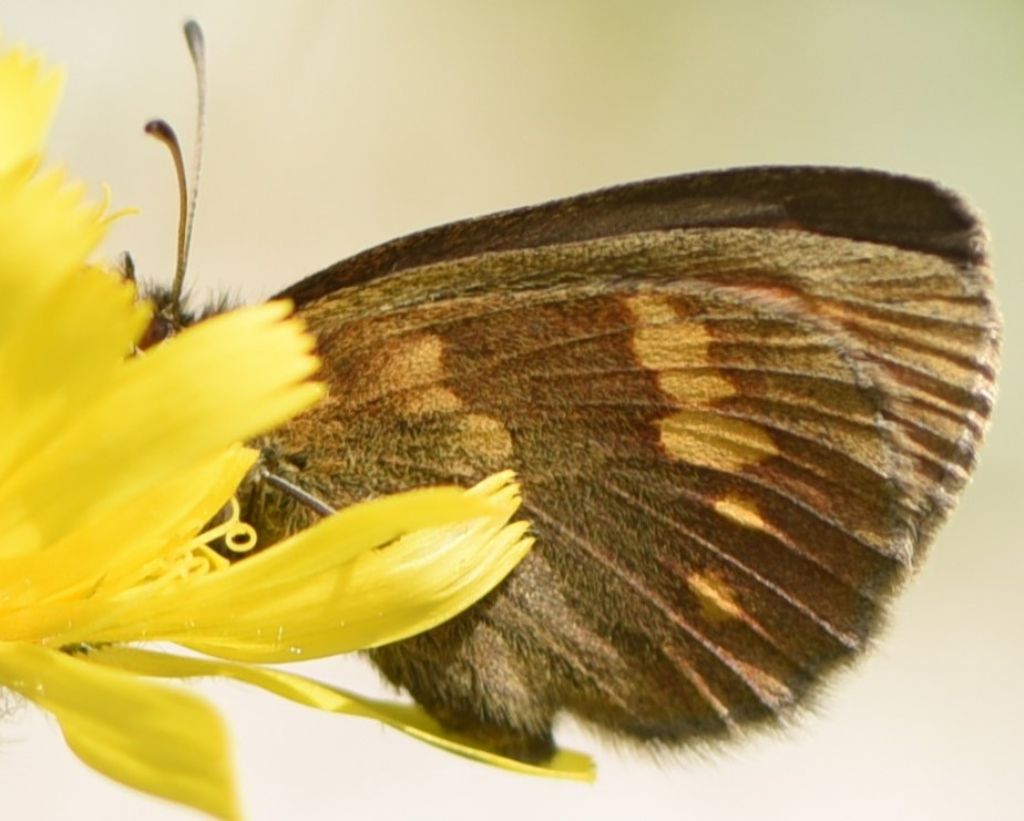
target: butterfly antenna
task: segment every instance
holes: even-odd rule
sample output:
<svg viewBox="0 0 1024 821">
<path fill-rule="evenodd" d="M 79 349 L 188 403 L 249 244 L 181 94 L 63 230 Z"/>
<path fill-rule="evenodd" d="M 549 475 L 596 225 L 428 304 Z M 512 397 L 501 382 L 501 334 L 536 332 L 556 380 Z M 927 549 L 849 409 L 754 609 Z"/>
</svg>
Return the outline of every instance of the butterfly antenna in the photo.
<svg viewBox="0 0 1024 821">
<path fill-rule="evenodd" d="M 197 87 L 197 112 L 191 180 L 191 196 L 189 201 L 183 248 L 183 258 L 180 263 L 180 270 L 176 273 L 175 290 L 176 294 L 180 294 L 184 276 L 184 268 L 188 257 L 198 195 L 200 175 L 204 150 L 206 99 L 206 70 L 205 43 L 202 29 L 196 21 L 188 20 L 184 27 L 184 33 L 194 67 Z"/>
<path fill-rule="evenodd" d="M 179 141 L 172 127 L 161 118 L 146 123 L 145 132 L 162 142 L 170 152 L 174 163 L 179 191 L 179 212 L 176 269 L 171 291 L 170 305 L 174 322 L 180 326 L 182 319 L 182 293 L 189 252 L 196 205 L 203 150 L 203 142 L 205 127 L 206 88 L 205 45 L 201 27 L 194 20 L 188 20 L 183 29 L 195 71 L 197 86 L 197 111 L 195 145 L 190 187 L 186 178 L 183 156 Z"/>
</svg>

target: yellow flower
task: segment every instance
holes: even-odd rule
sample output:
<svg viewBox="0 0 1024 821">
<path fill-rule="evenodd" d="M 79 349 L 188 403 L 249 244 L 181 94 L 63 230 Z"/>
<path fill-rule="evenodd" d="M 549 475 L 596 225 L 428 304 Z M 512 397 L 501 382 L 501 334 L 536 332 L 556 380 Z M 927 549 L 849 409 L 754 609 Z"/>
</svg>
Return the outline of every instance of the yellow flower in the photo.
<svg viewBox="0 0 1024 821">
<path fill-rule="evenodd" d="M 580 778 L 590 776 L 590 760 L 565 751 L 543 768 L 502 759 L 444 731 L 418 708 L 375 702 L 278 670 L 253 665 L 330 655 L 393 641 L 434 626 L 480 598 L 506 575 L 531 546 L 524 525 L 510 522 L 519 495 L 509 473 L 490 478 L 469 492 L 447 487 L 415 491 L 349 508 L 262 554 L 230 565 L 206 547 L 224 528 L 199 532 L 229 500 L 257 455 L 239 444 L 306 408 L 323 390 L 308 378 L 316 370 L 311 341 L 282 303 L 242 309 L 203 323 L 140 357 L 130 356 L 151 315 L 129 284 L 88 261 L 110 219 L 59 172 L 40 172 L 41 143 L 60 90 L 60 77 L 22 50 L 0 51 L 0 378 L 0 683 L 54 714 L 71 749 L 90 766 L 126 784 L 231 819 L 238 814 L 226 734 L 214 709 L 195 695 L 149 681 L 151 677 L 225 676 L 324 710 L 373 717 L 450 751 L 514 769 Z M 185 657 L 124 646 L 142 641 L 173 641 L 208 657 Z"/>
</svg>

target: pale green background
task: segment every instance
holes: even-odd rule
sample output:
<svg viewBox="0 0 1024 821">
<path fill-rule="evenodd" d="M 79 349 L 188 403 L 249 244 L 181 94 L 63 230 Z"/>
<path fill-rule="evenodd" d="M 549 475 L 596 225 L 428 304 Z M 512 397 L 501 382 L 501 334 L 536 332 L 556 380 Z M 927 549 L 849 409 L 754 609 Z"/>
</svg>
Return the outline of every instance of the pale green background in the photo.
<svg viewBox="0 0 1024 821">
<path fill-rule="evenodd" d="M 117 205 L 140 205 L 143 215 L 119 222 L 107 250 L 132 247 L 141 270 L 160 276 L 171 270 L 176 199 L 164 150 L 140 135 L 143 120 L 160 114 L 191 131 L 193 85 L 178 26 L 187 13 L 202 19 L 209 37 L 211 89 L 205 177 L 191 271 L 197 290 L 229 288 L 255 299 L 353 251 L 422 226 L 634 179 L 703 168 L 759 163 L 831 163 L 872 166 L 936 178 L 966 195 L 989 219 L 1007 335 L 999 410 L 977 477 L 875 649 L 795 730 L 739 747 L 727 755 L 644 759 L 563 726 L 561 740 L 596 751 L 601 779 L 591 786 L 522 779 L 444 755 L 370 723 L 323 716 L 232 685 L 196 684 L 223 706 L 233 726 L 245 803 L 251 818 L 485 818 L 846 819 L 1010 819 L 1024 816 L 1021 624 L 1024 566 L 1020 545 L 1024 387 L 1020 369 L 1024 243 L 1024 4 L 1017 2 L 472 2 L 18 2 L 0 5 L 6 38 L 31 42 L 68 67 L 69 81 L 51 152 L 90 183 L 110 182 Z M 4 818 L 184 819 L 195 814 L 129 793 L 80 766 L 64 748 L 56 725 L 29 708 L 0 730 L 0 811 Z M 306 668 L 370 692 L 377 678 L 355 660 Z"/>
</svg>

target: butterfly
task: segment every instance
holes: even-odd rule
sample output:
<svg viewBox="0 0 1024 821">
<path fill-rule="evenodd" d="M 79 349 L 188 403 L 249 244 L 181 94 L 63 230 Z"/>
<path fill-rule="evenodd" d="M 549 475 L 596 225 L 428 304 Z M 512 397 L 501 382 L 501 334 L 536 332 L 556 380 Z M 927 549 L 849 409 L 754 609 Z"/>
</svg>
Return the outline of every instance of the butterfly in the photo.
<svg viewBox="0 0 1024 821">
<path fill-rule="evenodd" d="M 760 167 L 660 178 L 438 227 L 378 246 L 316 273 L 281 292 L 317 338 L 328 398 L 260 443 L 269 470 L 331 507 L 423 485 L 472 483 L 506 467 L 517 471 L 536 547 L 498 588 L 460 616 L 425 633 L 369 652 L 375 666 L 445 725 L 505 755 L 540 762 L 554 753 L 553 722 L 564 712 L 620 737 L 667 748 L 724 739 L 787 715 L 837 669 L 862 653 L 883 620 L 887 603 L 915 568 L 970 475 L 993 405 L 1000 331 L 981 222 L 955 194 L 927 181 L 870 170 L 811 167 Z M 264 545 L 316 520 L 315 506 L 264 482 L 242 501 Z"/>
<path fill-rule="evenodd" d="M 912 570 L 970 474 L 992 404 L 999 333 L 981 225 L 958 198 L 931 183 L 874 171 L 794 167 L 741 169 L 652 180 L 436 228 L 373 248 L 283 290 L 317 338 L 329 398 L 263 443 L 279 469 L 332 507 L 427 484 L 470 484 L 509 466 L 518 473 L 537 546 L 502 585 L 468 612 L 428 633 L 370 652 L 376 667 L 446 725 L 511 756 L 540 761 L 553 752 L 552 722 L 563 711 L 619 735 L 670 746 L 730 736 L 742 727 L 778 720 L 840 665 L 859 655 L 876 629 L 891 595 Z M 252 525 L 270 542 L 311 522 L 316 514 L 289 495 L 251 505 Z"/>
</svg>

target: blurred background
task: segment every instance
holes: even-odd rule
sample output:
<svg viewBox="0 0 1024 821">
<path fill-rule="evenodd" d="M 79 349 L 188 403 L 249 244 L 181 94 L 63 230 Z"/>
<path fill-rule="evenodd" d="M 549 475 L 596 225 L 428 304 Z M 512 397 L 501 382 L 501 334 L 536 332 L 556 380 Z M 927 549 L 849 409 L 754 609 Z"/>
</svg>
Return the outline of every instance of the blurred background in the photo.
<svg viewBox="0 0 1024 821">
<path fill-rule="evenodd" d="M 651 819 L 1007 819 L 1024 817 L 1024 780 L 1021 776 L 1024 557 L 1018 513 L 1024 481 L 1022 344 L 1024 228 L 1024 4 L 1012 0 L 811 2 L 619 2 L 584 0 L 327 2 L 6 0 L 0 8 L 4 42 L 26 42 L 66 68 L 68 79 L 50 153 L 94 189 L 109 182 L 116 206 L 138 206 L 142 214 L 118 221 L 104 253 L 131 249 L 143 276 L 171 276 L 178 200 L 166 151 L 140 131 L 154 115 L 172 120 L 190 149 L 195 106 L 192 75 L 179 27 L 191 15 L 206 29 L 210 83 L 205 169 L 189 276 L 197 295 L 227 290 L 253 301 L 362 248 L 421 227 L 636 179 L 715 167 L 767 163 L 826 163 L 884 168 L 936 179 L 964 194 L 988 218 L 1006 332 L 1000 406 L 977 475 L 872 653 L 793 728 L 713 756 L 646 757 L 613 747 L 566 722 L 558 731 L 562 743 L 595 752 L 600 779 L 592 786 L 527 779 L 457 759 L 368 722 L 314 713 L 237 685 L 193 684 L 223 707 L 234 733 L 244 806 L 250 819 L 646 818 Z M 55 723 L 30 706 L 0 727 L 0 777 L 5 818 L 190 819 L 197 814 L 134 794 L 85 768 L 66 750 Z M 358 658 L 308 664 L 299 670 L 368 693 L 385 693 L 373 671 Z"/>
</svg>

